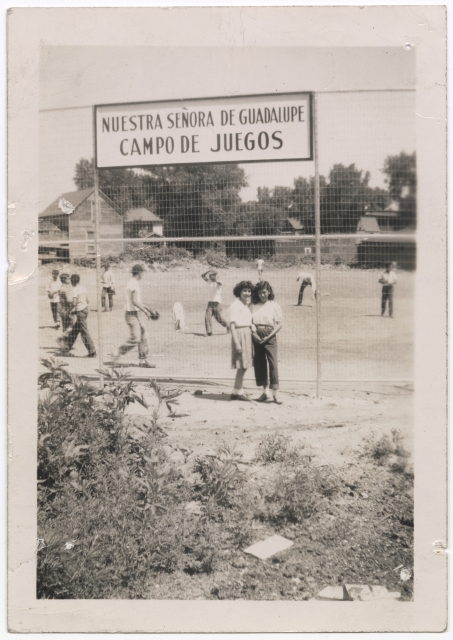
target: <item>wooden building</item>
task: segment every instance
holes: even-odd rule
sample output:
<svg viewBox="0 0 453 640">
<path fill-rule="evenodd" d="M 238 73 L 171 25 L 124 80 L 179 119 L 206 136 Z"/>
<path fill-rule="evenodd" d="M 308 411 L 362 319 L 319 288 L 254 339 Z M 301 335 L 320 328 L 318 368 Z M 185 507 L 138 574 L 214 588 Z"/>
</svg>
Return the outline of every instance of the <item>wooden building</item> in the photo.
<svg viewBox="0 0 453 640">
<path fill-rule="evenodd" d="M 137 208 L 126 211 L 124 218 L 124 238 L 130 238 L 163 237 L 163 220 L 151 211 L 145 208 Z"/>
<path fill-rule="evenodd" d="M 60 196 L 39 215 L 39 257 L 43 260 L 54 258 L 68 260 L 76 258 L 94 258 L 96 254 L 95 239 L 95 219 L 94 188 L 65 193 Z M 100 210 L 100 233 L 102 254 L 119 255 L 123 250 L 123 242 L 108 242 L 112 239 L 123 239 L 123 217 L 115 205 L 99 190 Z M 76 243 L 64 242 L 72 240 L 85 241 Z M 56 241 L 60 242 L 58 246 L 54 244 L 45 244 Z"/>
</svg>

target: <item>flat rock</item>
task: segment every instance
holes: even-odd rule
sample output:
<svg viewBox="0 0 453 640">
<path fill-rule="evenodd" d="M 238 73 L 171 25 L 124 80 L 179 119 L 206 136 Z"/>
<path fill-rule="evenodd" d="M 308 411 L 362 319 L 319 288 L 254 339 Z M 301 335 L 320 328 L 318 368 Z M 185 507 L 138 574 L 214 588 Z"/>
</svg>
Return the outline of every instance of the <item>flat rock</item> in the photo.
<svg viewBox="0 0 453 640">
<path fill-rule="evenodd" d="M 254 544 L 244 550 L 244 552 L 264 560 L 292 546 L 294 542 L 278 535 L 273 535 L 265 540 Z"/>
</svg>

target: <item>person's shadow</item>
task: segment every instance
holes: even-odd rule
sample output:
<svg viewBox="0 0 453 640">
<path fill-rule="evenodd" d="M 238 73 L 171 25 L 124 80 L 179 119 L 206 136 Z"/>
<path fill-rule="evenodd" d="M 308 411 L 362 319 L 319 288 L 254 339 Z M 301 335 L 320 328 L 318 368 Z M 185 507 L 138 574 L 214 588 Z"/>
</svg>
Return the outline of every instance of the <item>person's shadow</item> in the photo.
<svg viewBox="0 0 453 640">
<path fill-rule="evenodd" d="M 207 400 L 226 401 L 230 401 L 230 394 L 228 393 L 217 393 L 219 394 L 211 393 L 204 393 L 199 395 L 195 396 L 197 398 Z"/>
</svg>

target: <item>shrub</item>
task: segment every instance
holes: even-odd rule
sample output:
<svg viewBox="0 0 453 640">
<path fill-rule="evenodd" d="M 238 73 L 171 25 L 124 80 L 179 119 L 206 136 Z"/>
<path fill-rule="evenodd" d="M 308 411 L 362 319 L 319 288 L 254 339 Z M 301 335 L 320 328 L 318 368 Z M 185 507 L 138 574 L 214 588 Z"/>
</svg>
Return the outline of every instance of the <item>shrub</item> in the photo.
<svg viewBox="0 0 453 640">
<path fill-rule="evenodd" d="M 264 437 L 262 441 L 257 447 L 255 451 L 255 459 L 260 462 L 266 463 L 277 462 L 282 462 L 285 458 L 289 449 L 291 440 L 289 436 L 285 436 L 282 434 L 276 433 L 274 434 L 270 434 Z"/>
<path fill-rule="evenodd" d="M 75 266 L 91 268 L 95 268 L 96 266 L 96 259 L 94 258 L 81 257 L 79 258 L 74 258 L 73 262 Z"/>
<path fill-rule="evenodd" d="M 333 470 L 329 467 L 314 467 L 307 464 L 304 466 L 300 465 L 289 467 L 285 465 L 280 468 L 275 477 L 272 490 L 265 498 L 268 504 L 270 520 L 278 521 L 300 522 L 310 518 L 321 509 L 324 500 L 335 494 L 339 488 L 339 481 Z"/>
<path fill-rule="evenodd" d="M 217 251 L 210 249 L 203 254 L 202 259 L 210 266 L 216 268 L 227 268 L 231 266 L 232 262 L 230 258 L 223 252 Z"/>
<path fill-rule="evenodd" d="M 410 473 L 408 470 L 408 465 L 410 454 L 405 448 L 403 438 L 396 428 L 391 430 L 391 438 L 385 433 L 377 442 L 372 437 L 366 446 L 366 452 L 380 465 L 384 465 L 392 460 L 390 467 L 392 471 L 403 473 Z"/>
<path fill-rule="evenodd" d="M 278 433 L 274 433 L 264 437 L 262 441 L 257 447 L 255 451 L 255 459 L 259 462 L 265 463 L 284 462 L 288 464 L 296 464 L 301 461 L 303 457 L 301 452 L 303 448 L 303 445 L 295 446 L 291 446 L 291 437 Z"/>
<path fill-rule="evenodd" d="M 196 458 L 194 466 L 194 471 L 200 474 L 202 482 L 200 487 L 202 494 L 205 498 L 212 498 L 218 505 L 225 506 L 231 506 L 234 499 L 234 492 L 240 487 L 244 480 L 244 474 L 238 467 L 238 463 L 242 455 L 234 452 L 227 444 L 222 444 L 217 448 L 216 453 Z"/>
<path fill-rule="evenodd" d="M 162 244 L 142 244 L 138 243 L 132 245 L 126 246 L 126 250 L 118 257 L 125 262 L 130 262 L 141 261 L 148 264 L 152 264 L 156 262 L 164 264 L 168 264 L 174 261 L 178 261 L 182 262 L 193 259 L 193 254 L 186 249 L 176 246 L 162 246 Z"/>
<path fill-rule="evenodd" d="M 153 427 L 155 423 L 152 418 L 150 428 L 144 428 L 143 437 L 137 438 L 131 432 L 122 412 L 129 402 L 144 401 L 136 393 L 133 384 L 123 371 L 106 372 L 106 386 L 100 390 L 65 371 L 65 363 L 50 359 L 43 361 L 48 371 L 39 377 L 41 399 L 38 408 L 38 513 L 37 598 L 104 598 L 113 597 L 136 598 L 146 597 L 150 571 L 172 571 L 181 566 L 186 517 L 183 502 L 188 495 L 187 482 L 178 468 L 167 456 L 162 445 L 162 435 Z M 164 392 L 155 385 L 163 401 L 173 401 L 179 390 Z"/>
</svg>

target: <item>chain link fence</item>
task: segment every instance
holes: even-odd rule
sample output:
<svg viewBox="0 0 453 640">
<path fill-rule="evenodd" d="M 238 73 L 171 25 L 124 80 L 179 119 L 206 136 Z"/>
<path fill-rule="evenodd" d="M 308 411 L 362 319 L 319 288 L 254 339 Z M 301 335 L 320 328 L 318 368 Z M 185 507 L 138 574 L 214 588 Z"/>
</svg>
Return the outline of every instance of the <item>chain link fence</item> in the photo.
<svg viewBox="0 0 453 640">
<path fill-rule="evenodd" d="M 234 300 L 233 287 L 240 281 L 268 280 L 283 311 L 283 328 L 278 337 L 281 381 L 316 381 L 320 385 L 322 381 L 411 381 L 412 373 L 414 273 L 416 264 L 416 171 L 413 91 L 323 93 L 315 95 L 315 153 L 313 161 L 245 164 L 217 164 L 140 167 L 129 169 L 93 169 L 92 108 L 41 112 L 42 132 L 52 123 L 55 139 L 43 149 L 41 166 L 42 200 L 39 216 L 40 296 L 40 348 L 42 357 L 59 351 L 57 323 L 61 325 L 60 308 L 50 299 L 49 290 L 56 287 L 52 271 L 78 275 L 89 296 L 87 329 L 94 342 L 97 356 L 87 360 L 85 344 L 78 339 L 68 361 L 72 371 L 89 375 L 112 364 L 111 354 L 128 338 L 128 327 L 124 318 L 126 289 L 134 263 L 145 268 L 141 282 L 143 302 L 160 312 L 159 321 L 146 321 L 153 376 L 201 380 L 231 378 L 228 309 Z M 219 313 L 207 312 L 210 293 L 203 274 L 214 269 L 221 284 Z M 123 355 L 119 362 L 137 374 L 138 356 L 136 348 Z M 68 183 L 68 175 L 73 181 L 73 190 L 57 188 Z"/>
</svg>

